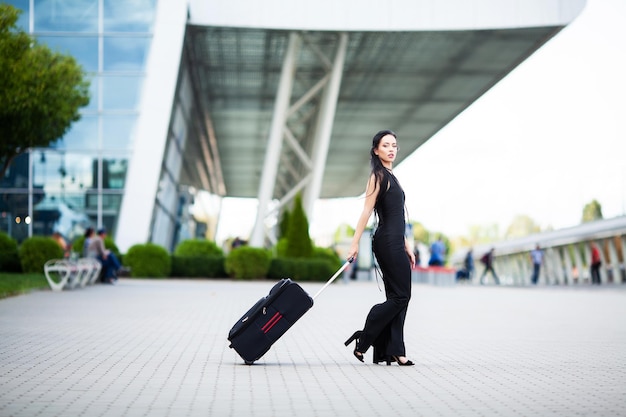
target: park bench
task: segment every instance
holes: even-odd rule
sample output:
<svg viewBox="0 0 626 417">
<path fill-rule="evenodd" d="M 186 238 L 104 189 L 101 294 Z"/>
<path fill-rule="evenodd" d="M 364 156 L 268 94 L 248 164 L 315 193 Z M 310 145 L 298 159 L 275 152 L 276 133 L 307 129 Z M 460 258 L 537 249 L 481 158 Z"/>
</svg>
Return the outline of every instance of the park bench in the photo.
<svg viewBox="0 0 626 417">
<path fill-rule="evenodd" d="M 94 258 L 81 258 L 76 260 L 64 259 L 53 259 L 46 262 L 44 266 L 44 274 L 50 286 L 53 291 L 60 291 L 64 289 L 73 289 L 79 287 L 84 287 L 95 283 L 99 277 L 102 266 L 98 260 Z"/>
</svg>

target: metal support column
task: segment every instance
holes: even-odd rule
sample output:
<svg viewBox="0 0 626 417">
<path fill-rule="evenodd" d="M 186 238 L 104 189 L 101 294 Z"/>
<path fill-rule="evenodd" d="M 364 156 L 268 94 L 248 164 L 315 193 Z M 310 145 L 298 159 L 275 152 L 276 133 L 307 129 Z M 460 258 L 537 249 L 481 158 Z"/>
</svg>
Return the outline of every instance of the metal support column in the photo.
<svg viewBox="0 0 626 417">
<path fill-rule="evenodd" d="M 615 238 L 607 238 L 609 257 L 611 259 L 607 259 L 607 269 L 611 269 L 612 283 L 621 283 L 621 275 L 617 253 L 617 249 L 615 243 Z"/>
<path fill-rule="evenodd" d="M 621 251 L 622 259 L 621 269 L 622 273 L 621 278 L 620 278 L 622 283 L 626 283 L 626 235 L 622 235 L 620 238 L 621 248 L 620 253 Z"/>
<path fill-rule="evenodd" d="M 601 262 L 601 266 L 599 269 L 600 276 L 600 280 L 602 284 L 607 284 L 608 282 L 608 278 L 606 270 L 607 261 L 605 257 L 605 241 L 603 240 L 598 240 L 595 242 L 598 248 L 600 255 Z"/>
<path fill-rule="evenodd" d="M 571 245 L 568 245 L 563 248 L 563 254 L 565 269 L 565 277 L 567 285 L 572 285 L 574 282 L 572 273 L 573 267 L 572 260 L 569 252 L 573 252 Z"/>
<path fill-rule="evenodd" d="M 587 267 L 588 263 L 587 261 L 583 260 L 583 256 L 588 261 L 590 254 L 589 248 L 587 242 L 583 242 L 576 245 L 575 255 L 576 261 L 576 266 L 579 274 L 578 283 L 581 284 L 588 280 L 590 281 L 589 268 Z"/>
<path fill-rule="evenodd" d="M 308 218 L 312 219 L 314 204 L 320 194 L 329 145 L 330 141 L 337 103 L 343 72 L 348 41 L 348 36 L 346 32 L 339 35 L 339 41 L 331 73 L 329 82 L 325 87 L 318 116 L 312 155 L 313 164 L 312 179 L 305 192 L 303 200 L 303 205 Z"/>
<path fill-rule="evenodd" d="M 296 59 L 300 43 L 300 36 L 293 31 L 289 37 L 289 41 L 281 71 L 281 76 L 276 99 L 266 152 L 263 170 L 260 182 L 256 222 L 250 238 L 250 246 L 264 247 L 265 227 L 265 220 L 269 205 L 273 196 L 278 167 L 284 129 L 286 122 L 288 109 L 290 102 L 296 66 Z"/>
</svg>

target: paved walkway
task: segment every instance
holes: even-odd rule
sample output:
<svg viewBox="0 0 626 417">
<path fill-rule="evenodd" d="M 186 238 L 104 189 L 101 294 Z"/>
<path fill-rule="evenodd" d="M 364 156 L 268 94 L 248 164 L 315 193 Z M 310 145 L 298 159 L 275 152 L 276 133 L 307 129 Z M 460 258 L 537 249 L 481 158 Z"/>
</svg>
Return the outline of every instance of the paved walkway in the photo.
<svg viewBox="0 0 626 417">
<path fill-rule="evenodd" d="M 384 416 L 626 416 L 626 287 L 568 288 L 561 287 L 507 288 L 470 286 L 442 287 L 415 285 L 406 325 L 407 355 L 418 364 L 412 368 L 358 363 L 342 342 L 362 324 L 369 307 L 383 298 L 374 282 L 336 283 L 320 296 L 314 307 L 259 361 L 248 367 L 227 344 L 227 332 L 237 319 L 273 285 L 269 282 L 123 280 L 114 286 L 103 285 L 59 293 L 46 291 L 0 300 L 0 416 L 175 416 Z M 303 287 L 313 294 L 321 284 L 303 283 Z"/>
</svg>

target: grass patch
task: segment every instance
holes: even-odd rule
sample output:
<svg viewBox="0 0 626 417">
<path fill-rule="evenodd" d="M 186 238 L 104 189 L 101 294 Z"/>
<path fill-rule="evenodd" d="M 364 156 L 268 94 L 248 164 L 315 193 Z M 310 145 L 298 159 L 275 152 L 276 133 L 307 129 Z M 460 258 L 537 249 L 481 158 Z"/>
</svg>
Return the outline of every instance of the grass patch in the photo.
<svg viewBox="0 0 626 417">
<path fill-rule="evenodd" d="M 48 282 L 42 273 L 6 273 L 0 272 L 0 299 L 24 293 L 34 289 L 40 289 L 49 288 Z"/>
</svg>

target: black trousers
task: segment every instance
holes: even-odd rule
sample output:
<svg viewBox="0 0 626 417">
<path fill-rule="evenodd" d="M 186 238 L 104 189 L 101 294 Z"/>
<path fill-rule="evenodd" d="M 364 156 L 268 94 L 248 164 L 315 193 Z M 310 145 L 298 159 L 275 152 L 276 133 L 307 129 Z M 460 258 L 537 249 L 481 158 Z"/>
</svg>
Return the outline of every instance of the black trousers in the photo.
<svg viewBox="0 0 626 417">
<path fill-rule="evenodd" d="M 384 361 L 392 356 L 406 356 L 404 340 L 404 326 L 408 305 L 411 295 L 411 268 L 409 258 L 405 251 L 403 235 L 397 236 L 381 235 L 377 233 L 372 246 L 382 274 L 386 297 L 386 302 L 374 305 L 367 316 L 363 332 L 358 342 L 357 351 L 364 353 L 370 346 L 374 346 L 374 362 Z"/>
</svg>

